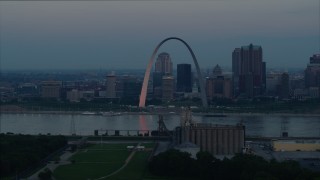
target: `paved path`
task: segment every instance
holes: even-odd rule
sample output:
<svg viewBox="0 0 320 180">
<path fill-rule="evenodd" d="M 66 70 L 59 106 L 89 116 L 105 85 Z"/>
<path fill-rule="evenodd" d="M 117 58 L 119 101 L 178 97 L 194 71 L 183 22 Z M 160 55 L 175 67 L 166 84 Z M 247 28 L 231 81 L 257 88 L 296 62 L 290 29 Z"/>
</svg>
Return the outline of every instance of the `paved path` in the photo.
<svg viewBox="0 0 320 180">
<path fill-rule="evenodd" d="M 107 178 L 112 176 L 118 173 L 126 167 L 131 160 L 134 155 L 136 151 L 135 150 L 131 152 L 131 153 L 126 160 L 124 164 L 125 165 L 123 165 L 117 170 L 106 176 L 95 179 L 95 180 L 99 180 Z M 140 143 L 137 145 L 135 146 L 139 146 L 142 144 Z"/>
<path fill-rule="evenodd" d="M 72 153 L 68 151 L 67 151 L 62 155 L 61 155 L 59 163 L 55 164 L 54 162 L 49 163 L 44 167 L 38 171 L 28 178 L 26 179 L 31 180 L 39 180 L 38 175 L 41 172 L 45 169 L 47 168 L 51 170 L 53 172 L 57 167 L 61 165 L 70 164 L 71 162 L 67 160 L 72 156 L 79 151 Z M 95 180 L 99 180 L 107 178 L 116 174 L 125 168 L 131 160 L 134 155 L 136 151 L 132 151 L 131 153 L 125 161 L 125 163 L 117 170 L 106 176 L 98 178 Z M 140 143 L 139 143 L 135 146 L 139 146 L 142 144 Z M 97 162 L 100 163 L 108 163 L 106 162 Z M 89 163 L 87 162 L 81 162 L 84 163 Z M 54 180 L 54 177 L 51 178 Z M 144 150 L 148 150 L 150 149 L 146 149 Z M 118 143 L 117 141 L 116 143 Z M 104 148 L 103 150 L 105 150 Z"/>
<path fill-rule="evenodd" d="M 53 161 L 48 163 L 47 165 L 38 171 L 28 178 L 26 179 L 31 180 L 38 180 L 39 178 L 38 179 L 38 174 L 43 171 L 47 168 L 51 170 L 52 173 L 57 167 L 61 165 L 70 164 L 71 162 L 67 160 L 72 156 L 72 155 L 76 153 L 77 152 L 72 153 L 68 151 L 65 151 L 60 157 L 60 161 L 57 163 L 53 162 Z M 52 178 L 53 179 L 54 179 L 53 175 Z"/>
<path fill-rule="evenodd" d="M 158 154 L 166 151 L 167 150 L 168 150 L 170 143 L 169 141 L 165 141 L 163 142 L 158 142 L 158 144 L 157 148 L 154 153 L 154 155 L 158 155 Z"/>
</svg>

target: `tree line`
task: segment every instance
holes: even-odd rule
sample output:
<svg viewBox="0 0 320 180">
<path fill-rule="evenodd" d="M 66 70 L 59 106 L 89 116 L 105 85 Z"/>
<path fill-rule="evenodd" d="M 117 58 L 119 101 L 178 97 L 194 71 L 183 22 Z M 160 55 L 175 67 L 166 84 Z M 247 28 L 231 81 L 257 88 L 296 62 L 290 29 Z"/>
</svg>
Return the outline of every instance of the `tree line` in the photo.
<svg viewBox="0 0 320 180">
<path fill-rule="evenodd" d="M 0 134 L 0 155 L 1 153 L 0 160 L 0 178 L 7 177 L 15 176 L 23 171 L 27 169 L 34 168 L 42 162 L 42 160 L 52 153 L 63 147 L 67 144 L 67 139 L 63 136 L 55 136 L 39 135 L 35 136 L 29 135 L 14 135 Z"/>
<path fill-rule="evenodd" d="M 230 159 L 224 158 L 222 161 L 216 158 L 207 152 L 198 152 L 196 156 L 198 159 L 193 159 L 189 153 L 173 149 L 171 149 L 152 158 L 148 166 L 151 173 L 155 175 L 167 178 L 188 179 L 241 179 L 245 180 L 262 179 L 268 180 L 277 179 L 286 179 L 290 180 L 299 179 L 320 179 L 320 173 L 301 168 L 298 162 L 292 161 L 277 162 L 276 160 L 267 161 L 261 157 L 253 155 L 243 154 L 237 154 Z"/>
</svg>

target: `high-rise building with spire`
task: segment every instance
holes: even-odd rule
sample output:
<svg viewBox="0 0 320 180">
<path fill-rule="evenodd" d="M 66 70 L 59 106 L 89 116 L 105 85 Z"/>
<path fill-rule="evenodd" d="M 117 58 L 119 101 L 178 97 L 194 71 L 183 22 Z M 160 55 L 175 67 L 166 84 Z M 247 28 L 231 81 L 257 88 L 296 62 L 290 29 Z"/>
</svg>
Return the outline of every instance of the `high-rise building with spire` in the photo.
<svg viewBox="0 0 320 180">
<path fill-rule="evenodd" d="M 163 52 L 159 54 L 155 64 L 155 68 L 153 74 L 153 92 L 154 98 L 161 98 L 162 96 L 162 80 L 163 76 L 171 76 L 173 71 L 172 66 L 172 62 L 169 54 L 165 52 Z"/>
<path fill-rule="evenodd" d="M 222 71 L 221 67 L 217 64 L 213 69 L 213 77 L 221 76 L 222 75 Z"/>
<path fill-rule="evenodd" d="M 159 54 L 155 64 L 155 72 L 159 72 L 163 74 L 164 75 L 172 75 L 173 70 L 173 66 L 170 55 L 168 53 L 164 52 L 163 52 Z"/>
</svg>

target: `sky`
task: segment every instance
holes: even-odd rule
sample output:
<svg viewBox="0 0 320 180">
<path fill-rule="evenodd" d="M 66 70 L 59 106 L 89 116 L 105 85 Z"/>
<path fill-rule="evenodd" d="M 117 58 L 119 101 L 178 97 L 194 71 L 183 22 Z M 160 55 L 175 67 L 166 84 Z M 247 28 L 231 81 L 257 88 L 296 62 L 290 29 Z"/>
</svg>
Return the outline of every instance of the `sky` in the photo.
<svg viewBox="0 0 320 180">
<path fill-rule="evenodd" d="M 130 0 L 126 1 L 101 1 L 0 1 L 0 70 L 17 70 L 28 69 L 32 70 L 55 69 L 144 69 L 155 47 L 165 38 L 175 36 L 183 39 L 192 47 L 201 68 L 211 68 L 218 64 L 223 67 L 232 67 L 232 51 L 237 47 L 250 44 L 261 45 L 263 49 L 263 59 L 267 64 L 267 68 L 305 68 L 311 55 L 320 52 L 320 27 L 319 0 L 270 0 L 266 1 L 254 0 L 181 0 L 169 1 L 165 0 L 143 1 Z M 188 51 L 181 42 L 174 41 L 168 41 L 160 48 L 159 52 L 169 52 L 174 65 L 181 63 L 192 63 L 192 59 Z"/>
</svg>

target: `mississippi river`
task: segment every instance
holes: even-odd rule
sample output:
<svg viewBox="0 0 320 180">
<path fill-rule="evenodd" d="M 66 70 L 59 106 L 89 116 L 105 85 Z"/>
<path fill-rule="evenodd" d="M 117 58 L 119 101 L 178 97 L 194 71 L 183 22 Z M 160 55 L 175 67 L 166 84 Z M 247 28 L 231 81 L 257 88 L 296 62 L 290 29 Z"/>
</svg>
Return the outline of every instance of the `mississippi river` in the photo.
<svg viewBox="0 0 320 180">
<path fill-rule="evenodd" d="M 72 120 L 74 123 L 74 128 L 77 135 L 94 135 L 94 130 L 99 129 L 103 130 L 107 129 L 112 130 L 156 130 L 158 126 L 158 115 L 129 115 L 111 116 L 83 115 L 79 114 L 75 115 L 65 114 L 0 114 L 0 133 L 6 133 L 8 132 L 26 134 L 45 134 L 49 133 L 53 135 L 61 134 L 62 135 L 70 135 L 72 131 Z M 227 115 L 227 117 L 208 117 L 197 115 L 193 115 L 194 122 L 235 125 L 240 122 L 246 126 L 246 135 L 249 136 L 275 137 L 279 137 L 282 132 L 288 132 L 288 135 L 292 137 L 320 137 L 320 116 L 299 116 L 273 115 L 243 115 L 239 116 L 235 115 Z M 164 115 L 164 121 L 168 129 L 172 130 L 179 125 L 180 119 L 180 115 Z"/>
</svg>

